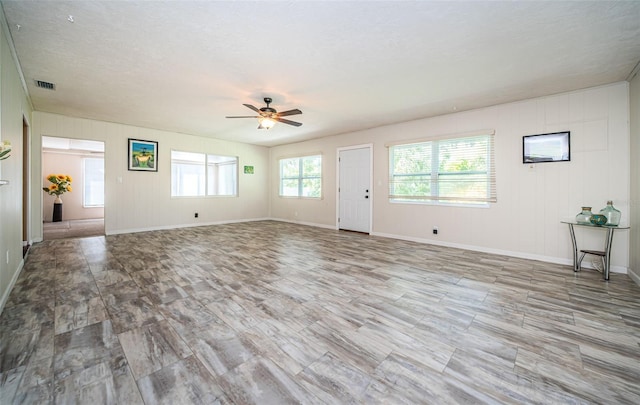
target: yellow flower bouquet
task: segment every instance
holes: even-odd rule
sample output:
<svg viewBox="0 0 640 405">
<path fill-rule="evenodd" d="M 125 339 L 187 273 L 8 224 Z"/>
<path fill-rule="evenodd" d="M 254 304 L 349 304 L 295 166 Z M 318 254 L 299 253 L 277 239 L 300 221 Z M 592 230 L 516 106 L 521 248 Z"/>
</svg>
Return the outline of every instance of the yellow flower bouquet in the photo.
<svg viewBox="0 0 640 405">
<path fill-rule="evenodd" d="M 43 187 L 43 190 L 50 195 L 54 195 L 59 196 L 67 192 L 71 192 L 72 190 L 71 184 L 72 180 L 71 176 L 67 175 L 57 174 L 52 174 L 47 176 L 47 180 L 52 183 L 47 187 Z"/>
</svg>

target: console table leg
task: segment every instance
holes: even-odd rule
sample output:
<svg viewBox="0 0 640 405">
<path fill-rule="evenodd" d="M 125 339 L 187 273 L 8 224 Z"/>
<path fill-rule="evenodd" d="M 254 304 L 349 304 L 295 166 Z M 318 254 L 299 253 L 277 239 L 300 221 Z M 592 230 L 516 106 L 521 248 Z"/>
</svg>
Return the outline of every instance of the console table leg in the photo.
<svg viewBox="0 0 640 405">
<path fill-rule="evenodd" d="M 604 279 L 608 281 L 609 280 L 610 270 L 610 260 L 612 243 L 613 237 L 613 233 L 614 229 L 612 228 L 608 228 L 607 231 L 605 250 L 605 262 L 604 275 Z"/>
<path fill-rule="evenodd" d="M 570 234 L 572 242 L 573 250 L 573 262 L 574 272 L 575 272 L 579 271 L 579 267 L 577 253 L 578 253 L 577 248 L 577 244 L 573 224 L 569 223 L 568 226 L 569 226 Z"/>
</svg>

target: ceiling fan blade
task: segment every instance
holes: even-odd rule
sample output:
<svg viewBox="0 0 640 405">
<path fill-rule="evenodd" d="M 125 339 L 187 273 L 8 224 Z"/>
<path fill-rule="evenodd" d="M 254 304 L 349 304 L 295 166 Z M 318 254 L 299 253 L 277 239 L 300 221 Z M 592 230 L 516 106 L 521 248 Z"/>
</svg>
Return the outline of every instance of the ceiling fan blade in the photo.
<svg viewBox="0 0 640 405">
<path fill-rule="evenodd" d="M 247 104 L 243 104 L 243 105 L 252 110 L 258 113 L 262 112 L 259 109 L 252 105 Z"/>
<path fill-rule="evenodd" d="M 286 111 L 277 113 L 276 115 L 280 117 L 285 116 L 293 115 L 302 114 L 302 111 L 298 109 L 293 109 Z"/>
<path fill-rule="evenodd" d="M 259 118 L 259 116 L 227 116 L 224 118 Z"/>
<path fill-rule="evenodd" d="M 302 123 L 297 122 L 277 117 L 273 117 L 274 120 L 285 124 L 292 125 L 298 127 L 302 125 Z"/>
</svg>

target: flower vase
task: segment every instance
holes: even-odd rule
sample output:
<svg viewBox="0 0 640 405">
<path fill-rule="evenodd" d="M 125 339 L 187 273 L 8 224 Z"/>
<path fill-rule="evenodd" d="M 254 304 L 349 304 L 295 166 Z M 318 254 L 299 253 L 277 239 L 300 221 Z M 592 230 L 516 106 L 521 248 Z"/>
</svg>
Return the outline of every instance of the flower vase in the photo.
<svg viewBox="0 0 640 405">
<path fill-rule="evenodd" d="M 57 195 L 55 201 L 54 199 L 53 211 L 53 215 L 52 222 L 61 222 L 62 220 L 62 201 L 60 195 Z"/>
</svg>

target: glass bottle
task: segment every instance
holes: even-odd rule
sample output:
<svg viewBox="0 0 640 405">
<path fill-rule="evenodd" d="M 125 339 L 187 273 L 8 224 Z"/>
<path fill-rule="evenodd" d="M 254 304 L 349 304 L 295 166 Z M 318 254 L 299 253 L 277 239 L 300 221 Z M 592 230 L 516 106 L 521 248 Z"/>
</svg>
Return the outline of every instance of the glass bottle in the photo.
<svg viewBox="0 0 640 405">
<path fill-rule="evenodd" d="M 591 207 L 582 207 L 582 211 L 578 214 L 576 216 L 576 222 L 582 224 L 590 224 L 590 219 L 593 214 L 591 211 Z"/>
<path fill-rule="evenodd" d="M 601 210 L 600 209 L 600 214 L 605 215 L 607 219 L 606 225 L 616 226 L 620 224 L 619 223 L 621 218 L 621 212 L 614 207 L 611 200 L 607 202 L 607 206 Z"/>
</svg>

